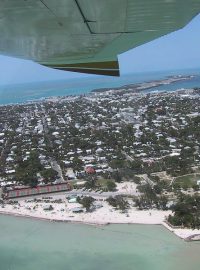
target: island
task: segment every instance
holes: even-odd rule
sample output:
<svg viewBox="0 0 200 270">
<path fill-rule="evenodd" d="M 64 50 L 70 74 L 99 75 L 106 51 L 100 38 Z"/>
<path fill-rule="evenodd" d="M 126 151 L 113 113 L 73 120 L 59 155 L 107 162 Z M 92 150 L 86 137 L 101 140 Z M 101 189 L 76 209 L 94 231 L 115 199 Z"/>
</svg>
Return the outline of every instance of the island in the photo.
<svg viewBox="0 0 200 270">
<path fill-rule="evenodd" d="M 180 75 L 176 75 L 172 76 L 168 76 L 164 79 L 150 81 L 133 84 L 124 85 L 119 87 L 107 88 L 101 88 L 92 90 L 91 92 L 97 93 L 111 91 L 121 91 L 121 90 L 125 91 L 129 91 L 137 93 L 146 90 L 152 90 L 157 87 L 161 86 L 170 85 L 178 82 L 191 80 L 197 76 L 195 75 L 184 75 L 186 76 Z"/>
<path fill-rule="evenodd" d="M 183 89 L 172 92 L 164 92 L 149 93 L 144 90 L 152 87 L 184 79 L 187 77 L 170 77 L 165 80 L 134 86 L 137 91 L 130 91 L 130 86 L 93 92 L 86 95 L 49 98 L 42 101 L 21 104 L 0 106 L 0 213 L 44 219 L 53 221 L 80 222 L 97 225 L 116 223 L 161 224 L 180 237 L 187 240 L 200 240 L 200 234 L 200 135 L 200 89 Z"/>
</svg>

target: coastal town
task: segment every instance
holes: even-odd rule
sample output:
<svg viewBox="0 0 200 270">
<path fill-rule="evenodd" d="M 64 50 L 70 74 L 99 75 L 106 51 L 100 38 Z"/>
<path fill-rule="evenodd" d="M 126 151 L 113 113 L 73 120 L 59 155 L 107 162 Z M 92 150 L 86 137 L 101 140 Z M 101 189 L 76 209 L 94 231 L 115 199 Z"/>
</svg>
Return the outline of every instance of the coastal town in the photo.
<svg viewBox="0 0 200 270">
<path fill-rule="evenodd" d="M 199 199 L 200 187 L 200 89 L 188 89 L 171 92 L 153 92 L 131 91 L 130 87 L 92 92 L 88 95 L 49 98 L 43 101 L 12 105 L 0 106 L 0 213 L 27 216 L 54 220 L 80 222 L 95 224 L 123 223 L 163 224 L 169 229 L 184 239 L 199 238 L 200 216 L 194 221 L 195 211 L 188 217 L 183 218 L 176 206 L 186 202 L 194 207 L 192 198 Z M 197 210 L 200 206 L 198 200 Z"/>
</svg>

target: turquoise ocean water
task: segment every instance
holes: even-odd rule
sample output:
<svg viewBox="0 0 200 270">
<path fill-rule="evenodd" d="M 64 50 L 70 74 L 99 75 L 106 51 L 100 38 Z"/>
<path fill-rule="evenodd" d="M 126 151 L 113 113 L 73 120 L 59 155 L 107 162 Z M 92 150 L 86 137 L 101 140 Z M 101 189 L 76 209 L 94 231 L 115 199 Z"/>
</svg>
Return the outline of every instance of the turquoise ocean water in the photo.
<svg viewBox="0 0 200 270">
<path fill-rule="evenodd" d="M 128 84 L 142 82 L 159 79 L 163 79 L 167 76 L 174 75 L 187 75 L 185 74 L 191 75 L 195 74 L 198 75 L 194 79 L 182 82 L 175 83 L 171 85 L 167 85 L 160 87 L 152 89 L 152 91 L 157 90 L 175 90 L 181 88 L 200 87 L 200 69 L 194 69 L 196 70 L 173 71 L 158 72 L 146 73 L 140 73 L 130 74 L 119 77 L 107 77 L 97 76 L 88 78 L 80 79 L 74 79 L 63 81 L 57 81 L 32 83 L 16 85 L 15 84 L 2 86 L 0 84 L 0 105 L 15 103 L 21 103 L 33 100 L 39 100 L 43 98 L 55 96 L 78 95 L 88 93 L 92 90 L 95 89 L 111 87 L 116 87 Z"/>
<path fill-rule="evenodd" d="M 196 242 L 191 243 L 181 240 L 161 226 L 143 225 L 112 225 L 99 227 L 67 223 L 59 223 L 4 216 L 0 216 L 0 269 L 3 270 L 200 270 L 200 243 Z"/>
</svg>

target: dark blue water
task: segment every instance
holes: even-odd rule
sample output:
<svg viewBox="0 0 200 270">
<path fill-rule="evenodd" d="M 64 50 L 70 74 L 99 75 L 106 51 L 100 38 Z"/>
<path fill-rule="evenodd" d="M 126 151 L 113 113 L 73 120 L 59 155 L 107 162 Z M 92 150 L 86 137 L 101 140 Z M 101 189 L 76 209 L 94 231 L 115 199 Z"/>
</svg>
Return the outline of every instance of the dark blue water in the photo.
<svg viewBox="0 0 200 270">
<path fill-rule="evenodd" d="M 182 88 L 187 88 L 200 87 L 200 70 L 185 70 L 183 71 L 172 71 L 145 73 L 130 74 L 119 77 L 114 77 L 96 76 L 92 77 L 94 78 L 74 79 L 63 81 L 54 81 L 35 83 L 11 85 L 0 86 L 0 105 L 22 103 L 34 100 L 39 100 L 48 97 L 57 96 L 78 95 L 88 93 L 93 89 L 106 88 L 110 88 L 122 86 L 128 84 L 140 83 L 142 82 L 166 78 L 167 76 L 176 75 L 198 75 L 191 80 L 174 83 L 174 84 L 157 87 L 147 91 L 164 90 L 176 90 Z"/>
</svg>

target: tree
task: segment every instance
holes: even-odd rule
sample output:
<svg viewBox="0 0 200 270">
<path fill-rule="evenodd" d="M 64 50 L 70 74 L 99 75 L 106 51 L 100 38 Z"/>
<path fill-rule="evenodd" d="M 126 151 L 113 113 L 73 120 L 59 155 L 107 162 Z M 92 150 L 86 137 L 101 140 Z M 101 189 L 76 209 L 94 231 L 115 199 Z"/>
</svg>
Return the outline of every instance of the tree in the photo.
<svg viewBox="0 0 200 270">
<path fill-rule="evenodd" d="M 28 185 L 32 187 L 33 187 L 37 186 L 38 182 L 37 173 L 41 171 L 43 167 L 42 166 L 40 163 L 40 162 L 37 151 L 32 151 L 30 154 L 30 158 L 24 161 L 20 160 L 16 169 L 16 173 L 15 178 L 16 176 L 16 181 L 22 182 L 24 185 Z"/>
<path fill-rule="evenodd" d="M 87 189 L 94 189 L 96 187 L 96 183 L 97 179 L 96 176 L 93 175 L 93 176 L 88 175 L 86 180 L 85 187 Z"/>
<path fill-rule="evenodd" d="M 81 204 L 82 204 L 83 207 L 86 208 L 87 213 L 91 208 L 91 206 L 94 204 L 92 203 L 96 200 L 92 197 L 90 196 L 86 197 L 80 198 L 79 197 L 77 201 Z"/>
<path fill-rule="evenodd" d="M 197 193 L 193 196 L 181 194 L 178 199 L 177 203 L 172 206 L 172 210 L 174 214 L 173 216 L 171 215 L 169 216 L 168 221 L 173 225 L 178 226 L 182 226 L 190 228 L 195 229 L 195 228 L 200 229 L 200 197 Z"/>
<path fill-rule="evenodd" d="M 156 194 L 161 194 L 162 190 L 161 186 L 157 184 L 155 185 L 154 186 L 154 190 Z"/>
<path fill-rule="evenodd" d="M 154 187 L 152 187 L 148 184 L 144 184 L 146 185 L 142 185 L 138 186 L 138 190 L 142 193 L 144 193 L 138 198 L 134 199 L 135 205 L 137 207 L 142 210 L 143 209 L 150 209 L 155 208 L 159 209 L 166 210 L 168 209 L 167 205 L 168 201 L 167 197 L 163 195 L 157 195 L 156 193 L 158 193 L 159 194 L 160 190 L 156 184 Z M 155 192 L 155 188 L 156 186 L 156 190 Z"/>
<path fill-rule="evenodd" d="M 84 165 L 83 161 L 77 157 L 75 157 L 72 162 L 73 169 L 76 171 L 81 171 L 83 169 L 83 165 Z"/>
<path fill-rule="evenodd" d="M 159 209 L 163 210 L 167 210 L 168 209 L 167 205 L 168 201 L 168 198 L 165 196 L 163 195 L 159 197 Z"/>
<path fill-rule="evenodd" d="M 44 179 L 45 184 L 46 183 L 50 183 L 49 182 L 51 183 L 55 181 L 58 175 L 58 172 L 54 170 L 51 168 L 49 169 L 45 169 L 41 171 L 41 175 Z"/>
<path fill-rule="evenodd" d="M 113 180 L 108 180 L 106 183 L 106 184 L 108 191 L 112 191 L 116 190 L 116 186 L 115 182 L 111 181 Z"/>
<path fill-rule="evenodd" d="M 192 188 L 195 190 L 193 191 L 199 191 L 200 188 L 198 184 L 194 184 Z"/>
<path fill-rule="evenodd" d="M 113 179 L 117 182 L 119 183 L 122 182 L 122 178 L 121 174 L 117 171 L 114 171 L 112 174 Z"/>
<path fill-rule="evenodd" d="M 123 197 L 124 196 L 118 195 L 114 196 L 116 197 L 112 197 L 112 196 L 106 199 L 106 200 L 110 205 L 123 211 L 127 209 L 129 206 L 128 200 L 127 202 Z"/>
</svg>

